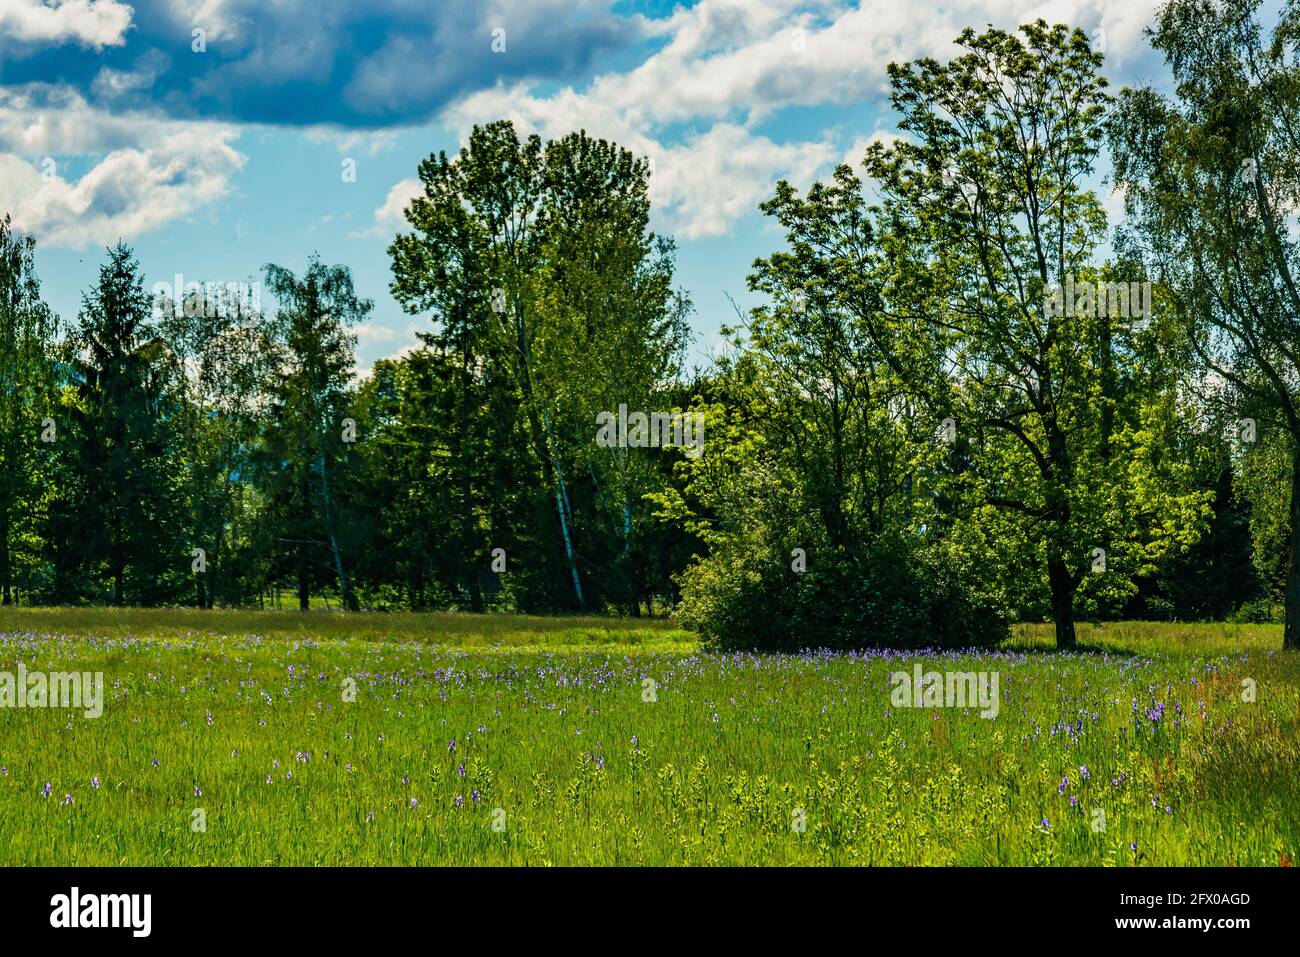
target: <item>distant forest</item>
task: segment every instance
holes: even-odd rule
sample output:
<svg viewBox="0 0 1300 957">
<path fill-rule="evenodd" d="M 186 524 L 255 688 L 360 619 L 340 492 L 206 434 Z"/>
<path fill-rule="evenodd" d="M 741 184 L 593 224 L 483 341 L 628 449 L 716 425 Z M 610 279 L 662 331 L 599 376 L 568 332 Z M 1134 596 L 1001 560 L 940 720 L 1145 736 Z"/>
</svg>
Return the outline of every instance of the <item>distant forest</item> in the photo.
<svg viewBox="0 0 1300 957">
<path fill-rule="evenodd" d="M 124 243 L 110 249 L 76 317 L 58 317 L 42 302 L 35 240 L 0 220 L 0 600 L 6 603 L 243 606 L 326 598 L 339 607 L 677 614 L 707 637 L 735 646 L 964 645 L 997 638 L 1012 620 L 1054 620 L 1060 646 L 1074 644 L 1074 618 L 1287 619 L 1286 644 L 1300 646 L 1300 243 L 1300 17 L 1292 5 L 1267 36 L 1248 11 L 1185 3 L 1167 7 L 1150 36 L 1175 78 L 1171 91 L 1107 88 L 1102 57 L 1082 31 L 1042 23 L 962 34 L 954 59 L 890 65 L 890 95 L 899 135 L 805 191 L 780 181 L 761 208 L 785 238 L 746 278 L 765 304 L 727 319 L 727 346 L 699 368 L 689 363 L 691 301 L 675 284 L 675 244 L 650 230 L 649 162 L 582 131 L 548 142 L 501 122 L 475 128 L 457 154 L 427 157 L 404 230 L 390 244 L 393 296 L 426 325 L 418 347 L 359 375 L 352 329 L 372 311 L 345 267 L 312 260 L 302 275 L 268 264 L 255 284 L 221 281 L 160 293 L 145 266 L 169 278 L 176 264 L 140 264 Z M 684 412 L 699 417 L 698 450 L 641 430 Z M 1122 195 L 1126 214 L 1112 231 L 1098 190 Z"/>
</svg>

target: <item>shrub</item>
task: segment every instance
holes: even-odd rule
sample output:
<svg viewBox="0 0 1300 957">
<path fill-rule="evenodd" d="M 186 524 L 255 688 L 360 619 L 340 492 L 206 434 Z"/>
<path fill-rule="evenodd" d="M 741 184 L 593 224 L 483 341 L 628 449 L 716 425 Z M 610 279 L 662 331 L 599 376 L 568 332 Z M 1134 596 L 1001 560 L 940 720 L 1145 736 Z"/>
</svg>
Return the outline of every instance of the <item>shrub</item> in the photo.
<svg viewBox="0 0 1300 957">
<path fill-rule="evenodd" d="M 834 553 L 820 557 L 810 553 L 806 572 L 794 572 L 786 562 L 789 549 L 744 546 L 740 542 L 696 562 L 682 577 L 683 602 L 677 613 L 684 624 L 695 629 L 708 646 L 729 650 L 747 649 L 790 652 L 810 648 L 848 649 L 870 647 L 911 648 L 964 648 L 994 644 L 1010 635 L 1006 615 L 994 602 L 977 594 L 972 584 L 939 556 L 918 546 L 878 547 L 864 556 L 852 558 Z"/>
</svg>

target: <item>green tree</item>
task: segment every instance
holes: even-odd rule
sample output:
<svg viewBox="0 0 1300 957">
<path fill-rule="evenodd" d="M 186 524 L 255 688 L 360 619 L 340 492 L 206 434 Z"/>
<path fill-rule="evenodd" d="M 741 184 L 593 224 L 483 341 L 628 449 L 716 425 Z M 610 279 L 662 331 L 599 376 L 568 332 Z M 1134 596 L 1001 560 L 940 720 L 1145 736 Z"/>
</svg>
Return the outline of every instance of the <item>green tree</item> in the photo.
<svg viewBox="0 0 1300 957">
<path fill-rule="evenodd" d="M 1113 310 L 1084 307 L 1061 288 L 1105 280 L 1092 258 L 1106 231 L 1099 199 L 1086 185 L 1101 145 L 1107 98 L 1101 60 L 1081 31 L 1039 21 L 1020 26 L 1019 35 L 995 29 L 963 32 L 957 41 L 966 51 L 945 65 L 929 58 L 890 67 L 891 96 L 904 137 L 889 147 L 876 143 L 867 152 L 866 169 L 880 187 L 885 311 L 905 327 L 923 326 L 943 367 L 941 386 L 908 372 L 917 401 L 936 420 L 950 418 L 967 442 L 972 465 L 961 481 L 973 522 L 998 522 L 997 545 L 1007 561 L 1044 568 L 1058 647 L 1074 645 L 1075 594 L 1087 575 L 1131 554 L 1152 555 L 1184 543 L 1167 529 L 1195 527 L 1202 500 L 1153 470 L 1160 434 L 1140 423 L 1125 440 L 1137 454 L 1116 454 L 1116 365 L 1136 356 L 1110 347 L 1120 330 Z"/>
<path fill-rule="evenodd" d="M 109 250 L 96 285 L 84 295 L 77 326 L 69 340 L 69 363 L 75 390 L 65 394 L 63 412 L 70 424 L 63 476 L 75 471 L 76 479 L 59 486 L 63 501 L 59 516 L 65 572 L 83 571 L 91 583 L 104 582 L 110 603 L 155 602 L 164 598 L 183 567 L 188 572 L 189 555 L 182 552 L 171 472 L 169 424 L 170 398 L 165 389 L 164 347 L 150 318 L 151 298 L 144 292 L 142 275 L 130 248 L 121 243 Z"/>
<path fill-rule="evenodd" d="M 33 552 L 37 530 L 30 519 L 43 496 L 43 487 L 49 479 L 43 457 L 38 454 L 44 421 L 54 410 L 57 392 L 53 345 L 57 330 L 57 319 L 42 300 L 34 266 L 35 240 L 13 233 L 8 215 L 0 220 L 0 604 L 9 605 L 14 601 L 15 551 Z"/>
<path fill-rule="evenodd" d="M 271 400 L 264 433 L 263 479 L 268 487 L 281 545 L 289 545 L 301 610 L 309 609 L 313 569 L 326 568 L 332 572 L 344 607 L 350 611 L 360 608 L 349 578 L 349 556 L 345 554 L 343 502 L 350 436 L 350 383 L 354 367 L 355 336 L 348 329 L 365 320 L 373 304 L 356 296 L 350 272 L 345 266 L 325 266 L 314 256 L 301 279 L 279 265 L 268 265 L 265 270 L 266 286 L 279 303 L 268 337 L 274 348 L 270 381 L 265 388 Z"/>
<path fill-rule="evenodd" d="M 1222 3 L 1205 0 L 1173 0 L 1161 8 L 1151 37 L 1172 71 L 1176 85 L 1172 98 L 1149 87 L 1124 90 L 1118 101 L 1111 132 L 1117 186 L 1124 188 L 1130 221 L 1120 240 L 1123 249 L 1146 264 L 1167 288 L 1181 324 L 1201 363 L 1201 370 L 1222 385 L 1222 399 L 1240 409 L 1239 438 L 1273 430 L 1285 435 L 1290 457 L 1287 504 L 1284 647 L 1300 649 L 1300 351 L 1300 246 L 1290 225 L 1300 191 L 1300 4 L 1288 0 L 1270 38 L 1264 39 L 1258 19 L 1259 0 Z"/>
</svg>

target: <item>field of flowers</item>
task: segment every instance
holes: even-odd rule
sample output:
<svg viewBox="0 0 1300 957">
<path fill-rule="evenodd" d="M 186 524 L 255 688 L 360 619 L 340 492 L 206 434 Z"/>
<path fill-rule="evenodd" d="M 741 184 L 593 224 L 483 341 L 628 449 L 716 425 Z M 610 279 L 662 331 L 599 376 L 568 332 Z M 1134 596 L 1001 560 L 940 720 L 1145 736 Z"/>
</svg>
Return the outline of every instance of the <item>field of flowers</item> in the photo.
<svg viewBox="0 0 1300 957">
<path fill-rule="evenodd" d="M 315 617 L 269 613 L 112 613 L 61 611 L 0 613 L 0 670 L 104 672 L 107 691 L 100 718 L 74 710 L 0 708 L 0 865 L 376 864 L 918 864 L 1287 865 L 1300 855 L 1300 657 L 1280 651 L 1280 629 L 1269 627 L 1116 625 L 1081 630 L 1087 651 L 1066 655 L 1049 651 L 1043 628 L 1020 628 L 1009 647 L 983 655 L 885 653 L 783 656 L 706 653 L 668 623 L 456 617 Z M 999 673 L 1000 705 L 996 719 L 981 718 L 977 708 L 899 708 L 891 701 L 890 672 L 925 668 Z"/>
</svg>

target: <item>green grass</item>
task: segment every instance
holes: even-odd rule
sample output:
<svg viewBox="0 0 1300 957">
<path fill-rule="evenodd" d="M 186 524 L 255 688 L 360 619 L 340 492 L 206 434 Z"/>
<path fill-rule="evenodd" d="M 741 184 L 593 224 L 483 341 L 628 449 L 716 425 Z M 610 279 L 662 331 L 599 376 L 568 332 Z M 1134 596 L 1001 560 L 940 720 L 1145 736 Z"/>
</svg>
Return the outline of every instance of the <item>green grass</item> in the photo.
<svg viewBox="0 0 1300 957">
<path fill-rule="evenodd" d="M 1278 627 L 1122 623 L 1079 629 L 1086 652 L 1064 655 L 1050 651 L 1050 627 L 1020 626 L 1006 649 L 978 656 L 768 656 L 707 654 L 670 623 L 635 620 L 162 610 L 0 609 L 0 669 L 103 671 L 110 691 L 99 719 L 64 709 L 0 709 L 0 864 L 931 864 L 1276 865 L 1296 860 L 1300 844 L 1300 655 L 1281 652 Z M 983 720 L 975 709 L 900 709 L 891 705 L 888 674 L 918 662 L 937 670 L 998 671 L 1002 698 L 997 719 Z M 1246 677 L 1258 688 L 1254 703 L 1241 700 Z M 347 678 L 356 680 L 356 701 L 344 700 Z M 1095 808 L 1105 812 L 1105 831 L 1094 830 Z"/>
</svg>

